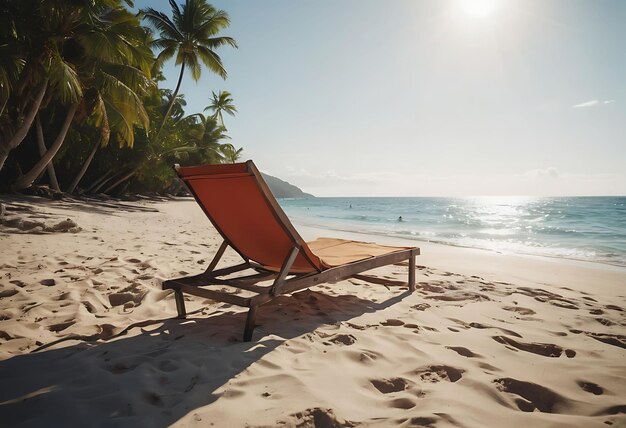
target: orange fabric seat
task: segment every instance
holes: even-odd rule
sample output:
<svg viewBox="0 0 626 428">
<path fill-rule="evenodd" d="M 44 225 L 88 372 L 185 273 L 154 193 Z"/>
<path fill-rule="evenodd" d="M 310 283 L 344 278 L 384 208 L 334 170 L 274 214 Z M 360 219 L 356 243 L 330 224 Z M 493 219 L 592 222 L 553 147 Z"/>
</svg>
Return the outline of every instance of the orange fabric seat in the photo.
<svg viewBox="0 0 626 428">
<path fill-rule="evenodd" d="M 187 185 L 215 227 L 231 246 L 245 258 L 252 260 L 269 269 L 279 271 L 294 244 L 300 245 L 301 249 L 289 272 L 301 273 L 324 270 L 331 267 L 405 249 L 408 247 L 395 247 L 363 242 L 330 238 L 322 238 L 308 243 L 304 242 L 276 201 L 265 196 L 268 189 L 259 189 L 266 184 L 257 180 L 254 164 L 250 163 L 210 165 L 178 168 L 177 172 Z"/>
</svg>

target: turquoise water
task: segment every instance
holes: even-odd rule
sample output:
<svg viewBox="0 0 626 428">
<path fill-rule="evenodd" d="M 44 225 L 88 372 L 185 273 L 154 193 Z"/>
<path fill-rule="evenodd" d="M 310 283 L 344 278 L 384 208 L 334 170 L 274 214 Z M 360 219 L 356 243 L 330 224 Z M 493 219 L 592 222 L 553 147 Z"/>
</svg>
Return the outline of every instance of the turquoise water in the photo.
<svg viewBox="0 0 626 428">
<path fill-rule="evenodd" d="M 480 248 L 501 252 L 539 255 L 592 261 L 622 266 L 626 266 L 626 197 L 561 197 L 539 198 L 513 197 L 485 197 L 469 198 L 385 197 L 369 198 L 350 198 L 281 199 L 280 204 L 293 221 L 305 225 L 359 233 L 378 234 L 458 246 Z"/>
</svg>

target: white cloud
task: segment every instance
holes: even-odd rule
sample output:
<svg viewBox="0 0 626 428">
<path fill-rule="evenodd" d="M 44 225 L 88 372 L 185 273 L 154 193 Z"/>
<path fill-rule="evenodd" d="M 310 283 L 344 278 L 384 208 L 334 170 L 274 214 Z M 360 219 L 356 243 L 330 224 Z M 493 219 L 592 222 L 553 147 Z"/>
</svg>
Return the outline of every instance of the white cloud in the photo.
<svg viewBox="0 0 626 428">
<path fill-rule="evenodd" d="M 573 105 L 571 106 L 574 108 L 578 108 L 591 107 L 596 105 L 600 103 L 599 102 L 598 100 L 592 100 Z"/>
<path fill-rule="evenodd" d="M 604 100 L 602 101 L 600 100 L 595 99 L 572 105 L 572 108 L 580 108 L 591 107 L 602 104 L 610 104 L 615 102 L 616 101 L 612 99 L 610 100 Z"/>
</svg>

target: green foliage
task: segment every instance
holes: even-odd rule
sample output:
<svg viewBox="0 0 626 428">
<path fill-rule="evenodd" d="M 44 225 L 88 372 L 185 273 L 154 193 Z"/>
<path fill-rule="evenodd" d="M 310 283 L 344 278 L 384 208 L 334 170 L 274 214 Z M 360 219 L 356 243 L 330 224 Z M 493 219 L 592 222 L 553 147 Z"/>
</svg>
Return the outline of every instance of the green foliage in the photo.
<svg viewBox="0 0 626 428">
<path fill-rule="evenodd" d="M 226 12 L 216 9 L 204 0 L 187 0 L 181 8 L 174 0 L 170 0 L 172 11 L 172 19 L 162 12 L 149 8 L 142 10 L 143 17 L 158 31 L 160 36 L 153 41 L 153 46 L 161 51 L 157 57 L 155 65 L 159 67 L 166 61 L 175 57 L 175 65 L 187 65 L 191 70 L 193 80 L 200 79 L 201 69 L 200 63 L 204 63 L 208 69 L 226 79 L 227 73 L 220 58 L 214 50 L 225 44 L 237 48 L 235 40 L 230 37 L 215 36 L 222 30 L 229 26 L 230 21 Z"/>
<path fill-rule="evenodd" d="M 78 105 L 78 110 L 63 143 L 53 160 L 61 185 L 85 192 L 100 192 L 110 187 L 110 193 L 119 193 L 125 189 L 134 192 L 164 192 L 176 187 L 171 167 L 173 163 L 193 164 L 235 162 L 242 152 L 224 141 L 228 138 L 222 116 L 223 112 L 232 116 L 236 111 L 230 92 L 214 93 L 208 109 L 214 113 L 210 116 L 186 113 L 184 95 L 160 86 L 164 80 L 161 71 L 163 63 L 170 58 L 190 69 L 192 78 L 199 78 L 202 64 L 211 71 L 225 78 L 226 72 L 215 50 L 224 45 L 237 46 L 232 38 L 217 35 L 230 24 L 228 15 L 202 0 L 187 0 L 181 6 L 171 0 L 171 18 L 162 12 L 149 8 L 136 15 L 127 8 L 133 2 L 121 0 L 5 0 L 0 5 L 0 139 L 8 141 L 23 123 L 24 116 L 45 84 L 45 97 L 37 108 L 44 132 L 44 140 L 48 147 L 57 137 L 69 105 Z M 21 145 L 11 152 L 4 169 L 0 164 L 0 183 L 11 183 L 40 160 L 32 127 Z M 155 40 L 151 29 L 141 24 L 142 17 L 159 33 Z M 156 58 L 151 48 L 159 49 Z"/>
<path fill-rule="evenodd" d="M 233 117 L 236 114 L 237 110 L 233 103 L 233 101 L 231 93 L 227 91 L 219 91 L 218 94 L 212 92 L 211 104 L 204 109 L 204 111 L 210 110 L 213 111 L 213 117 L 218 119 L 220 125 L 224 126 L 223 117 L 223 111 Z"/>
</svg>

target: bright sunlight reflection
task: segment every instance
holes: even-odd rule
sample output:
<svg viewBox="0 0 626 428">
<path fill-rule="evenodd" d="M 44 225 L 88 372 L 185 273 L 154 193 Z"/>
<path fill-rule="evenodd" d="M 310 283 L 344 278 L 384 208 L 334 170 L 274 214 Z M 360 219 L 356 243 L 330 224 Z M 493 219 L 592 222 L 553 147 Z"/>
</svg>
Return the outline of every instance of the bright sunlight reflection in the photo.
<svg viewBox="0 0 626 428">
<path fill-rule="evenodd" d="M 481 18 L 486 17 L 492 14 L 496 8 L 498 4 L 498 0 L 460 0 L 460 5 L 463 11 L 469 16 Z"/>
</svg>

